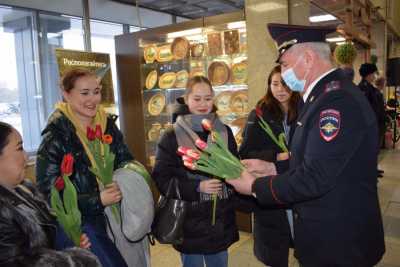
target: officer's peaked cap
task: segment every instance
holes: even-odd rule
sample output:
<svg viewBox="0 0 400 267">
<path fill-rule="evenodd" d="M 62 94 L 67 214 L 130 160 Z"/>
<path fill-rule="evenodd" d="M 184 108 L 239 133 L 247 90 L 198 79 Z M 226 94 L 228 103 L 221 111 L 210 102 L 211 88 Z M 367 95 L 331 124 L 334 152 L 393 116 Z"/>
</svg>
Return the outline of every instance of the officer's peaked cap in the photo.
<svg viewBox="0 0 400 267">
<path fill-rule="evenodd" d="M 279 55 L 276 62 L 279 62 L 280 56 L 292 46 L 296 44 L 308 42 L 326 42 L 326 35 L 335 31 L 336 31 L 336 27 L 328 26 L 316 26 L 294 25 L 272 23 L 268 23 L 267 26 L 269 33 L 276 43 L 278 50 Z"/>
</svg>

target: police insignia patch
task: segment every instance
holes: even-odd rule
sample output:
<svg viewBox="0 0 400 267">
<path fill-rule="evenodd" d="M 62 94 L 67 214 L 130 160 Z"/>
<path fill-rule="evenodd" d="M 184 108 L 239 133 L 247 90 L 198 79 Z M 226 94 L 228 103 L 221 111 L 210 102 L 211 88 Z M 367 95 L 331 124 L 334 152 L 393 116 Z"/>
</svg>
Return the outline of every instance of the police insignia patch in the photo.
<svg viewBox="0 0 400 267">
<path fill-rule="evenodd" d="M 330 82 L 325 85 L 325 89 L 324 92 L 327 93 L 331 91 L 333 91 L 341 89 L 340 82 L 338 81 L 332 81 Z"/>
<path fill-rule="evenodd" d="M 320 114 L 319 126 L 320 130 L 320 134 L 323 139 L 328 142 L 332 140 L 338 135 L 340 128 L 341 119 L 339 111 L 332 109 L 326 109 L 328 110 L 323 110 Z"/>
</svg>

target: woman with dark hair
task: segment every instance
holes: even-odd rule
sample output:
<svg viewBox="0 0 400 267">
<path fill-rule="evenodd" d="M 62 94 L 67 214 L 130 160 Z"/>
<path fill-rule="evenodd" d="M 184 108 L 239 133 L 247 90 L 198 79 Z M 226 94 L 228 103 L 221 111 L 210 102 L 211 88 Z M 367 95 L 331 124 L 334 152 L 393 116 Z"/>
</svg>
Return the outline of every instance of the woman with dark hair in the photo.
<svg viewBox="0 0 400 267">
<path fill-rule="evenodd" d="M 243 141 L 240 147 L 239 153 L 242 159 L 255 158 L 277 163 L 279 167 L 277 170 L 282 172 L 288 169 L 289 152 L 283 151 L 264 131 L 259 124 L 259 115 L 267 122 L 276 137 L 280 134 L 284 133 L 287 147 L 294 130 L 297 116 L 297 105 L 300 98 L 299 94 L 290 90 L 286 85 L 282 79 L 280 66 L 276 66 L 272 70 L 268 77 L 267 90 L 266 95 L 258 102 L 256 110 L 251 111 L 249 115 L 247 124 L 243 134 Z M 289 248 L 292 244 L 293 231 L 292 214 L 290 209 L 284 210 L 288 207 L 274 208 L 263 207 L 254 203 L 254 252 L 257 258 L 265 264 L 274 267 L 287 267 Z"/>
<path fill-rule="evenodd" d="M 79 210 L 82 216 L 82 230 L 88 234 L 92 244 L 91 250 L 99 259 L 103 267 L 123 267 L 128 265 L 117 246 L 117 242 L 108 236 L 107 231 L 108 218 L 105 214 L 105 207 L 119 204 L 123 196 L 117 182 L 106 185 L 91 172 L 90 168 L 96 165 L 93 152 L 89 147 L 89 140 L 87 134 L 87 127 L 94 128 L 101 125 L 101 136 L 109 135 L 113 138 L 109 150 L 115 155 L 114 170 L 124 167 L 133 161 L 133 157 L 123 139 L 122 134 L 115 124 L 116 116 L 107 114 L 100 104 L 101 100 L 101 85 L 95 74 L 86 70 L 78 69 L 72 69 L 64 75 L 61 81 L 62 93 L 64 101 L 56 104 L 56 109 L 50 117 L 47 125 L 41 134 L 43 138 L 37 153 L 36 171 L 38 187 L 46 197 L 50 197 L 50 191 L 56 179 L 60 174 L 60 166 L 64 155 L 71 153 L 74 159 L 74 169 L 70 178 L 77 192 Z M 144 252 L 138 256 L 138 260 L 145 263 L 134 266 L 146 266 L 146 256 Z"/>
<path fill-rule="evenodd" d="M 190 202 L 183 226 L 183 243 L 173 247 L 180 252 L 183 267 L 203 267 L 205 262 L 207 267 L 228 267 L 228 247 L 239 239 L 238 231 L 235 220 L 235 209 L 233 199 L 235 193 L 231 186 L 220 180 L 199 171 L 192 171 L 185 167 L 180 156 L 177 154 L 178 146 L 183 146 L 195 149 L 195 141 L 191 138 L 195 136 L 206 142 L 211 142 L 211 135 L 202 128 L 201 121 L 206 118 L 212 121 L 215 129 L 220 132 L 227 143 L 229 149 L 233 154 L 237 154 L 236 143 L 231 129 L 220 121 L 215 112 L 213 104 L 214 91 L 209 80 L 202 76 L 195 76 L 188 81 L 184 97 L 184 103 L 177 105 L 175 112 L 177 118 L 172 129 L 165 131 L 157 145 L 156 160 L 152 175 L 160 192 L 165 195 L 169 184 L 172 179 L 176 179 L 183 200 Z M 215 221 L 213 224 L 213 200 L 212 194 L 217 194 Z"/>
<path fill-rule="evenodd" d="M 85 249 L 72 248 L 61 251 L 55 250 L 73 246 L 72 242 L 66 238 L 66 236 L 62 230 L 57 224 L 55 219 L 51 214 L 47 205 L 38 191 L 29 181 L 25 180 L 25 169 L 27 156 L 23 148 L 22 140 L 20 135 L 13 127 L 6 123 L 0 121 L 0 237 L 0 266 L 6 267 L 49 266 L 100 266 L 95 256 Z M 90 248 L 90 243 L 86 235 L 82 234 L 80 247 L 85 248 Z"/>
</svg>

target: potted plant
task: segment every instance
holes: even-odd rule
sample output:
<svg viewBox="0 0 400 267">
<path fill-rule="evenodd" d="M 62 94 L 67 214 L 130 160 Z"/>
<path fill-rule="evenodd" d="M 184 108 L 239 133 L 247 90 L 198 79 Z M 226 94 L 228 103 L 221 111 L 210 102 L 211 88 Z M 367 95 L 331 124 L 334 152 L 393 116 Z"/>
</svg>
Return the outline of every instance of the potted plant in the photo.
<svg viewBox="0 0 400 267">
<path fill-rule="evenodd" d="M 345 44 L 340 45 L 335 48 L 334 52 L 334 56 L 336 61 L 339 65 L 339 66 L 343 68 L 344 67 L 352 68 L 357 55 L 357 51 L 354 45 L 350 42 L 346 42 Z"/>
</svg>

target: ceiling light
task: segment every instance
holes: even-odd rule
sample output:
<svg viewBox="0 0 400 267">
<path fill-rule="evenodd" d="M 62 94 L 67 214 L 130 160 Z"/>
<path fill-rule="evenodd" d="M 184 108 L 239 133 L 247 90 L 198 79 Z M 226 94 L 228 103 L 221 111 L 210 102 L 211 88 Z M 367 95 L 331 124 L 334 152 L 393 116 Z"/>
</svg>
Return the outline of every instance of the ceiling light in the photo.
<svg viewBox="0 0 400 267">
<path fill-rule="evenodd" d="M 246 25 L 245 21 L 238 21 L 236 22 L 232 22 L 227 24 L 227 28 L 230 29 L 237 29 L 246 27 Z"/>
<path fill-rule="evenodd" d="M 167 38 L 173 38 L 185 36 L 192 35 L 194 35 L 202 33 L 202 28 L 196 28 L 188 30 L 187 30 L 175 32 L 169 33 L 167 34 Z"/>
<path fill-rule="evenodd" d="M 329 42 L 341 42 L 347 40 L 343 37 L 339 36 L 339 37 L 326 38 L 326 41 Z"/>
<path fill-rule="evenodd" d="M 324 15 L 313 16 L 309 17 L 309 21 L 314 23 L 319 22 L 330 21 L 337 20 L 337 18 L 335 16 L 328 14 Z"/>
</svg>

